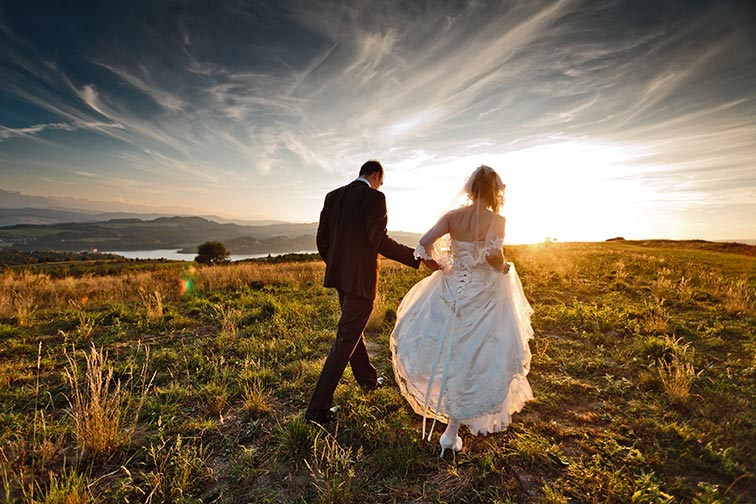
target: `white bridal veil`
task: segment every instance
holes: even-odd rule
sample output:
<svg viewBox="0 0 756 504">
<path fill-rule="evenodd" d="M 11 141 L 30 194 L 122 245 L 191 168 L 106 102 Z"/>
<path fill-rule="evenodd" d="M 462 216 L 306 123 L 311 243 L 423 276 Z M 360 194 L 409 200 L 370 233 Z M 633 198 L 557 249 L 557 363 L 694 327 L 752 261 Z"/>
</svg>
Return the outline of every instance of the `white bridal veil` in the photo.
<svg viewBox="0 0 756 504">
<path fill-rule="evenodd" d="M 481 165 L 467 178 L 461 188 L 443 211 L 436 224 L 424 237 L 436 233 L 436 227 L 447 213 L 462 207 L 476 205 L 476 211 L 470 214 L 469 228 L 474 230 L 475 236 L 481 236 L 485 230 L 480 229 L 479 215 L 479 207 L 493 202 L 495 212 L 500 213 L 503 208 L 505 185 L 498 174 L 489 166 Z M 415 252 L 417 257 L 436 260 L 442 269 L 448 269 L 451 265 L 450 259 L 451 245 L 451 238 L 449 234 L 445 234 L 434 242 L 432 249 L 427 251 L 423 244 L 423 239 Z M 490 194 L 480 194 L 483 189 L 491 190 Z M 480 253 L 487 244 L 478 244 Z M 489 180 L 491 184 L 486 184 Z"/>
</svg>

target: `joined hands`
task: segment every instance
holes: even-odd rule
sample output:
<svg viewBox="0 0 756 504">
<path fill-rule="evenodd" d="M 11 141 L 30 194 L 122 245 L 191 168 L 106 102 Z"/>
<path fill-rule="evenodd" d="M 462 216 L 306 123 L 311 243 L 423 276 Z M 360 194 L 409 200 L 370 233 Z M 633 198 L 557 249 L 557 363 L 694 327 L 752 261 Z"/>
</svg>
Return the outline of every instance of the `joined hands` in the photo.
<svg viewBox="0 0 756 504">
<path fill-rule="evenodd" d="M 433 271 L 439 270 L 440 268 L 439 264 L 434 260 L 432 259 L 421 259 L 421 262 L 427 267 Z"/>
</svg>

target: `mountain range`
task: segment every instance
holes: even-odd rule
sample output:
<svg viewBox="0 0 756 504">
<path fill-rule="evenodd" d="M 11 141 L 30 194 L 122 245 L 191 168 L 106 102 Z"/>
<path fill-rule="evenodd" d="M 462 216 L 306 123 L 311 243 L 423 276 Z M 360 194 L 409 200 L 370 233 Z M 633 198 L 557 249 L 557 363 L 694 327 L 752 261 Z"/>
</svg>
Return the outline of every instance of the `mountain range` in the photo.
<svg viewBox="0 0 756 504">
<path fill-rule="evenodd" d="M 198 244 L 207 241 L 219 241 L 225 243 L 232 253 L 246 253 L 289 252 L 315 249 L 316 223 L 280 223 L 256 225 L 241 225 L 233 223 L 220 223 L 201 217 L 171 216 L 151 219 L 131 218 L 120 218 L 91 222 L 72 222 L 49 224 L 22 224 L 0 227 L 0 246 L 16 248 L 22 250 L 88 250 L 97 249 L 101 251 L 123 250 L 184 249 L 188 252 L 195 251 Z"/>
<path fill-rule="evenodd" d="M 154 213 L 115 212 L 91 212 L 62 209 L 34 208 L 0 208 L 0 227 L 23 224 L 36 225 L 42 225 L 85 222 L 102 222 L 113 219 L 133 219 L 150 220 L 162 217 L 176 216 L 178 214 Z M 227 219 L 213 215 L 202 215 L 203 218 L 219 223 L 232 223 L 242 225 L 248 225 L 259 226 L 285 223 L 285 221 L 271 220 L 267 219 L 253 220 Z M 184 217 L 193 215 L 180 215 Z"/>
<path fill-rule="evenodd" d="M 95 201 L 79 198 L 63 198 L 31 195 L 0 189 L 0 227 L 21 224 L 52 224 L 82 222 L 100 222 L 112 219 L 121 219 L 136 218 L 144 220 L 152 220 L 160 217 L 181 216 L 195 216 L 199 213 L 191 209 L 148 207 L 126 203 Z M 267 219 L 263 217 L 250 220 L 228 219 L 214 215 L 202 215 L 198 215 L 218 223 L 233 223 L 241 225 L 263 225 L 281 223 L 285 221 Z"/>
<path fill-rule="evenodd" d="M 0 227 L 0 247 L 11 247 L 19 250 L 108 251 L 175 249 L 188 253 L 195 253 L 198 245 L 206 241 L 221 241 L 232 254 L 280 253 L 314 251 L 317 223 L 294 223 L 275 221 L 257 221 L 253 224 L 244 225 L 232 222 L 221 223 L 207 218 L 194 216 L 162 216 L 142 215 L 138 218 L 130 214 L 117 214 L 120 218 L 98 219 L 111 214 L 88 215 L 65 210 L 31 209 L 0 209 L 0 213 L 10 221 L 14 214 L 25 221 L 36 215 L 39 220 L 53 223 L 19 223 Z M 420 235 L 413 233 L 394 232 L 390 235 L 397 240 L 411 246 L 417 243 Z"/>
</svg>

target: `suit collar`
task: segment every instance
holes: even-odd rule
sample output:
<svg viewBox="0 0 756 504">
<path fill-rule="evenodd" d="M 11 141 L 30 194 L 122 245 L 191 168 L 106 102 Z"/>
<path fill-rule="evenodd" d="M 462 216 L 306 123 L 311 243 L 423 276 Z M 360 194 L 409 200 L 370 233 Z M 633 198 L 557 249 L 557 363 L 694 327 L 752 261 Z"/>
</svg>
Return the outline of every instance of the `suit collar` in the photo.
<svg viewBox="0 0 756 504">
<path fill-rule="evenodd" d="M 364 180 L 356 179 L 354 180 L 348 184 L 348 186 L 352 186 L 354 185 L 359 187 L 363 187 L 367 188 L 372 189 L 372 186 L 369 185 L 369 183 L 365 183 Z"/>
</svg>

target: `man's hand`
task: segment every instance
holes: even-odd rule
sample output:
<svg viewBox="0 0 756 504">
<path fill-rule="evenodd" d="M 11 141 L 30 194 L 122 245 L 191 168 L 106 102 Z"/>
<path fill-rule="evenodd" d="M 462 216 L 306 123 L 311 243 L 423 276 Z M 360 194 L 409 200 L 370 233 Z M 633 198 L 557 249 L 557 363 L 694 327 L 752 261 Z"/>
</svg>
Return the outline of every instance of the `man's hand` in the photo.
<svg viewBox="0 0 756 504">
<path fill-rule="evenodd" d="M 510 264 L 508 262 L 504 262 L 502 268 L 502 272 L 503 274 L 507 274 L 510 268 Z"/>
<path fill-rule="evenodd" d="M 427 267 L 433 271 L 439 270 L 440 268 L 439 264 L 434 260 L 422 259 L 421 258 L 421 262 Z"/>
</svg>

